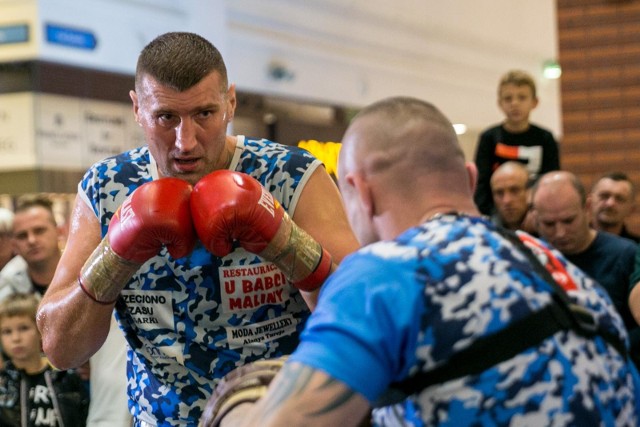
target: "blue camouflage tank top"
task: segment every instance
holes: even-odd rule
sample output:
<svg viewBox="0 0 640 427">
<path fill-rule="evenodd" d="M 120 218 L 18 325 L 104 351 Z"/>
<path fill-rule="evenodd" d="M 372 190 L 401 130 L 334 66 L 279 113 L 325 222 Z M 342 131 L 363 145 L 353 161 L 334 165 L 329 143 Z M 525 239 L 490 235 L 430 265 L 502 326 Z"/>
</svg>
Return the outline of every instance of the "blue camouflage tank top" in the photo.
<svg viewBox="0 0 640 427">
<path fill-rule="evenodd" d="M 298 348 L 289 359 L 322 370 L 374 403 L 388 391 L 389 386 L 421 371 L 430 372 L 480 338 L 494 333 L 548 305 L 552 301 L 551 287 L 531 267 L 525 255 L 497 232 L 494 225 L 486 219 L 448 214 L 408 229 L 393 240 L 377 242 L 362 248 L 345 258 L 323 286 L 317 307 L 307 323 Z M 572 331 L 561 330 L 509 359 L 502 361 L 480 373 L 467 375 L 429 386 L 395 404 L 373 410 L 372 426 L 456 426 L 637 426 L 640 412 L 640 376 L 630 360 L 622 357 L 600 337 L 586 339 Z M 552 253 L 576 287 L 567 293 L 571 300 L 588 310 L 602 329 L 626 341 L 627 333 L 605 290 L 552 249 Z M 541 262 L 547 263 L 544 253 L 540 253 Z M 543 248 L 543 243 L 529 236 Z"/>
<path fill-rule="evenodd" d="M 235 368 L 258 359 L 273 358 L 292 353 L 298 342 L 298 337 L 310 313 L 299 291 L 288 283 L 276 266 L 239 247 L 223 258 L 215 257 L 198 242 L 193 252 L 182 259 L 172 259 L 165 248 L 141 267 L 124 288 L 116 305 L 116 317 L 129 345 L 128 364 L 127 368 L 129 405 L 135 418 L 155 425 L 196 425 L 218 379 Z M 292 217 L 302 188 L 320 162 L 304 150 L 271 142 L 239 136 L 230 169 L 250 174 L 269 190 Z M 99 219 L 104 237 L 114 213 L 123 201 L 139 186 L 158 177 L 156 165 L 146 145 L 101 161 L 90 168 L 79 185 L 79 193 L 92 208 Z"/>
</svg>

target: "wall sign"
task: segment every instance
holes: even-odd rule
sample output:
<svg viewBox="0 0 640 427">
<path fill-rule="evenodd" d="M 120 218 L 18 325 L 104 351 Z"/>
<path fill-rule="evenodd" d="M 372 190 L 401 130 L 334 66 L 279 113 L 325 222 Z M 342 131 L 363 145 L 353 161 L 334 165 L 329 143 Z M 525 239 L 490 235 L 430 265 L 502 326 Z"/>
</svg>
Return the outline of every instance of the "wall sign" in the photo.
<svg viewBox="0 0 640 427">
<path fill-rule="evenodd" d="M 45 26 L 45 33 L 47 42 L 80 49 L 94 50 L 97 45 L 97 39 L 92 31 L 84 30 L 48 23 Z"/>
<path fill-rule="evenodd" d="M 29 26 L 26 24 L 18 24 L 16 25 L 6 25 L 0 26 L 0 44 L 10 44 L 27 42 L 29 39 Z"/>
</svg>

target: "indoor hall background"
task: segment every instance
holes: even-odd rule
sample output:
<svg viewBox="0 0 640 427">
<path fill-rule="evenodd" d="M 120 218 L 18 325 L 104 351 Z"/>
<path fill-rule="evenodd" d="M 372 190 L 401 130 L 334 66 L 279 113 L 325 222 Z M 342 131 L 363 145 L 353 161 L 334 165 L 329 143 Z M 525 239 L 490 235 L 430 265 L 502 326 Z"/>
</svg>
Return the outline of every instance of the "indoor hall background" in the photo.
<svg viewBox="0 0 640 427">
<path fill-rule="evenodd" d="M 288 144 L 299 139 L 337 140 L 353 111 L 371 101 L 393 94 L 415 95 L 436 103 L 454 122 L 467 124 L 468 132 L 460 137 L 467 158 L 472 156 L 479 131 L 503 118 L 496 105 L 496 84 L 501 74 L 509 68 L 523 68 L 535 76 L 542 99 L 531 120 L 551 129 L 560 142 L 564 167 L 578 174 L 588 187 L 595 176 L 612 168 L 623 169 L 638 183 L 636 146 L 639 86 L 638 55 L 638 0 L 544 0 L 533 2 L 506 0 L 481 1 L 473 0 L 403 0 L 391 3 L 381 0 L 270 0 L 268 4 L 258 0 L 187 0 L 178 3 L 166 0 L 90 0 L 80 3 L 69 0 L 0 0 L 0 27 L 7 18 L 4 8 L 26 4 L 46 9 L 40 15 L 97 33 L 100 48 L 93 52 L 56 46 L 54 53 L 30 59 L 2 56 L 8 45 L 0 43 L 0 94 L 10 93 L 3 71 L 24 62 L 31 70 L 25 84 L 37 95 L 79 94 L 82 99 L 121 103 L 122 109 L 129 109 L 128 98 L 136 52 L 157 32 L 179 29 L 201 32 L 221 47 L 241 97 L 234 131 L 275 137 Z M 0 195 L 7 186 L 15 191 L 31 188 L 47 192 L 75 191 L 75 182 L 84 169 L 65 171 L 39 165 L 30 169 L 11 170 L 0 166 Z M 565 72 L 560 80 L 547 80 L 542 76 L 543 63 L 558 58 Z M 0 152 L 4 124 L 16 110 L 0 99 Z M 38 30 L 31 35 L 42 44 L 41 53 L 50 49 Z M 121 11 L 127 8 L 147 18 L 141 19 Z M 632 228 L 638 229 L 640 215 L 634 214 Z"/>
<path fill-rule="evenodd" d="M 558 15 L 559 59 L 562 67 L 561 88 L 563 134 L 561 147 L 562 167 L 576 173 L 588 189 L 602 173 L 614 170 L 624 171 L 628 174 L 640 192 L 640 0 L 557 0 Z M 631 228 L 636 232 L 640 231 L 640 194 L 636 194 L 636 202 L 639 206 L 631 220 Z"/>
</svg>

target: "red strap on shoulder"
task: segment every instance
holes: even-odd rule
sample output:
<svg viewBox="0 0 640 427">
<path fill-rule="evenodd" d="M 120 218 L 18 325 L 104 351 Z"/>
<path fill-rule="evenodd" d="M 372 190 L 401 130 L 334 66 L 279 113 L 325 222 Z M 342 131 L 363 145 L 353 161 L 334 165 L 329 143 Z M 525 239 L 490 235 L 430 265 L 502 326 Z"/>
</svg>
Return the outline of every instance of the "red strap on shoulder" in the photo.
<svg viewBox="0 0 640 427">
<path fill-rule="evenodd" d="M 556 281 L 565 291 L 576 290 L 579 288 L 578 287 L 566 270 L 562 263 L 555 256 L 551 251 L 532 236 L 520 233 L 516 233 L 519 239 L 530 248 Z"/>
</svg>

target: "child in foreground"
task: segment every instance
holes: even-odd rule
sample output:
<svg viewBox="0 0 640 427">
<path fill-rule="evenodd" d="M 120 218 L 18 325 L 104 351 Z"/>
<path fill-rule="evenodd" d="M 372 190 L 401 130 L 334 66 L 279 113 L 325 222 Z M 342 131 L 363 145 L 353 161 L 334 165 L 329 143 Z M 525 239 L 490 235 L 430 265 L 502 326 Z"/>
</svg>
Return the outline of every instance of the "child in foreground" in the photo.
<svg viewBox="0 0 640 427">
<path fill-rule="evenodd" d="M 53 368 L 42 354 L 41 345 L 41 337 L 36 325 L 35 319 L 38 302 L 37 297 L 31 294 L 15 294 L 8 297 L 0 303 L 0 345 L 9 358 L 0 374 L 0 427 L 14 427 L 57 426 L 72 427 L 85 426 L 89 402 L 89 396 L 81 378 L 73 371 L 60 371 Z"/>
</svg>

